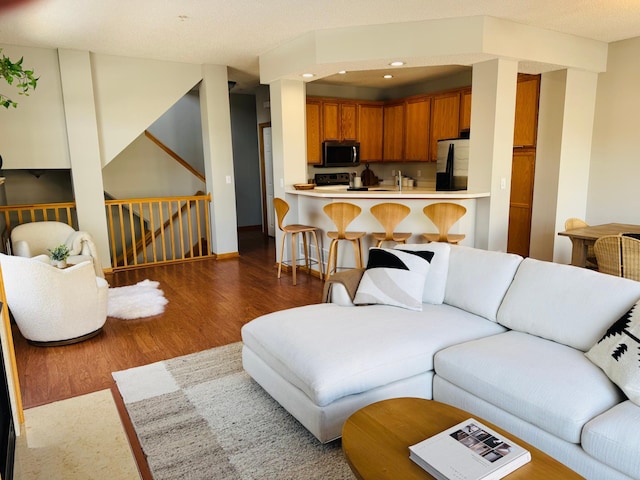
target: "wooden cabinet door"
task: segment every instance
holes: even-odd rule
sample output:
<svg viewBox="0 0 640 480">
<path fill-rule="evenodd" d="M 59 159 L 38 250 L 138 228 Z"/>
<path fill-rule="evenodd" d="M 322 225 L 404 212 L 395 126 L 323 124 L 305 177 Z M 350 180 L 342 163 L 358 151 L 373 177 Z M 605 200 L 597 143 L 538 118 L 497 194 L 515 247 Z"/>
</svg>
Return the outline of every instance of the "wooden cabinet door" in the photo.
<svg viewBox="0 0 640 480">
<path fill-rule="evenodd" d="M 339 107 L 340 123 L 339 127 L 340 127 L 339 137 L 341 141 L 348 140 L 356 141 L 357 137 L 357 127 L 358 123 L 357 108 L 357 103 L 340 103 Z"/>
<path fill-rule="evenodd" d="M 437 161 L 437 141 L 443 139 L 458 138 L 460 131 L 459 125 L 460 119 L 460 91 L 434 95 L 432 99 L 431 111 L 430 134 L 430 161 Z"/>
<path fill-rule="evenodd" d="M 383 111 L 383 161 L 403 161 L 404 125 L 404 102 L 397 104 L 389 104 L 384 106 Z"/>
<path fill-rule="evenodd" d="M 322 145 L 321 116 L 321 102 L 307 99 L 306 106 L 306 133 L 307 155 L 307 164 L 321 164 L 322 160 L 321 143 Z"/>
<path fill-rule="evenodd" d="M 381 162 L 383 158 L 383 108 L 382 104 L 368 104 L 362 103 L 358 105 L 358 140 L 360 143 L 360 154 L 361 162 Z"/>
<path fill-rule="evenodd" d="M 405 102 L 405 128 L 404 159 L 407 161 L 429 161 L 429 127 L 431 107 L 431 101 L 430 97 L 411 98 Z"/>
<path fill-rule="evenodd" d="M 463 89 L 461 93 L 460 121 L 460 131 L 470 130 L 471 108 L 471 102 L 472 96 L 470 87 L 467 89 Z"/>
<path fill-rule="evenodd" d="M 517 88 L 515 113 L 514 136 L 514 147 L 535 147 L 536 143 L 539 95 L 540 75 L 520 75 L 518 79 Z"/>
<path fill-rule="evenodd" d="M 323 140 L 329 140 L 340 141 L 340 120 L 339 103 L 336 101 L 328 101 L 324 100 L 322 103 L 322 122 Z"/>
<path fill-rule="evenodd" d="M 527 257 L 529 253 L 530 242 L 535 163 L 535 149 L 514 149 L 512 164 L 512 171 L 511 186 L 507 252 L 514 253 Z"/>
</svg>

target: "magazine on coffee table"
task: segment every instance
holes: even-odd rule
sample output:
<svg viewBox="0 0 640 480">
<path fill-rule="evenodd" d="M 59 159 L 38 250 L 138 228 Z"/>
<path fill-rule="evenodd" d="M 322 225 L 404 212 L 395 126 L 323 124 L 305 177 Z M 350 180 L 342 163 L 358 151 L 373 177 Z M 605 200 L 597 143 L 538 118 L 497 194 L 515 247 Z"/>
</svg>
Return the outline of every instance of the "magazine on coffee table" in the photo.
<svg viewBox="0 0 640 480">
<path fill-rule="evenodd" d="M 507 475 L 531 460 L 530 452 L 472 418 L 470 418 L 440 433 L 409 447 L 410 458 L 438 480 L 497 480 Z"/>
</svg>

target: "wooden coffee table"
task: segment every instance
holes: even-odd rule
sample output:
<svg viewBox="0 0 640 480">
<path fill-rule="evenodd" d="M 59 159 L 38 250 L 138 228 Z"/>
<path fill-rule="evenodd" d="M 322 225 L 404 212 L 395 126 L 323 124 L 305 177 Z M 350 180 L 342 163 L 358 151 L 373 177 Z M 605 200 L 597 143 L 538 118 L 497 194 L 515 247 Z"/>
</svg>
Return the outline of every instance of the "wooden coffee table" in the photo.
<svg viewBox="0 0 640 480">
<path fill-rule="evenodd" d="M 410 459 L 408 447 L 469 418 L 473 418 L 530 451 L 532 460 L 506 477 L 510 480 L 541 478 L 547 480 L 558 479 L 567 480 L 583 478 L 553 458 L 495 425 L 465 411 L 439 402 L 415 398 L 398 398 L 374 403 L 354 413 L 345 423 L 342 434 L 342 447 L 347 460 L 356 477 L 363 480 L 381 479 L 429 479 L 433 477 Z"/>
</svg>

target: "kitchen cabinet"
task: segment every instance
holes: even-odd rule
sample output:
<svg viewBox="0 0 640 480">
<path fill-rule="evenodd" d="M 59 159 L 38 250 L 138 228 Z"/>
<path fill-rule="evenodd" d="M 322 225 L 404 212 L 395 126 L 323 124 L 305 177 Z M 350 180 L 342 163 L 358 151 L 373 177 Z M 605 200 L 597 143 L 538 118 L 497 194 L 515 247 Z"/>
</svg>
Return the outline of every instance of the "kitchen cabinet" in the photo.
<svg viewBox="0 0 640 480">
<path fill-rule="evenodd" d="M 460 131 L 460 91 L 457 90 L 445 93 L 432 95 L 431 111 L 430 132 L 429 160 L 435 162 L 437 159 L 437 141 L 443 139 L 458 138 Z"/>
<path fill-rule="evenodd" d="M 460 131 L 470 130 L 471 110 L 471 88 L 466 88 L 461 91 L 460 119 Z"/>
<path fill-rule="evenodd" d="M 357 137 L 357 106 L 356 102 L 349 101 L 329 100 L 322 100 L 322 113 L 323 139 L 341 141 L 350 140 L 355 141 Z"/>
<path fill-rule="evenodd" d="M 383 110 L 383 161 L 402 161 L 404 158 L 403 154 L 404 134 L 404 118 L 405 106 L 403 101 L 399 103 L 388 103 L 384 105 Z"/>
<path fill-rule="evenodd" d="M 535 147 L 536 143 L 539 95 L 540 75 L 519 75 L 517 85 L 515 115 L 514 132 L 514 147 Z"/>
<path fill-rule="evenodd" d="M 307 156 L 307 164 L 322 164 L 322 154 L 321 147 L 322 143 L 321 114 L 321 102 L 313 99 L 307 98 L 306 105 L 306 134 Z"/>
<path fill-rule="evenodd" d="M 361 162 L 381 162 L 383 158 L 383 105 L 381 101 L 376 103 L 358 103 L 358 134 L 357 138 L 360 143 L 360 158 Z"/>
<path fill-rule="evenodd" d="M 405 102 L 404 154 L 405 161 L 429 161 L 429 130 L 431 107 L 431 98 L 427 96 L 409 98 Z"/>
</svg>

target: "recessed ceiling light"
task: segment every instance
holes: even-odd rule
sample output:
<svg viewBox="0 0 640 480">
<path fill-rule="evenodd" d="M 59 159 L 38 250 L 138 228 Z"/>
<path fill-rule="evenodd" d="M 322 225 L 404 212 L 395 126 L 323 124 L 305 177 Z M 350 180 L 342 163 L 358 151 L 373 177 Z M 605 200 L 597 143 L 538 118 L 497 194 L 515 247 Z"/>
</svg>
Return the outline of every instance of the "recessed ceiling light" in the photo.
<svg viewBox="0 0 640 480">
<path fill-rule="evenodd" d="M 395 67 L 400 66 L 402 66 L 406 63 L 402 61 L 394 61 L 389 64 L 389 65 Z"/>
<path fill-rule="evenodd" d="M 383 78 L 388 79 L 394 78 L 393 77 L 393 76 L 389 74 L 387 74 L 383 76 Z"/>
<path fill-rule="evenodd" d="M 314 74 L 312 73 L 304 73 L 303 72 L 302 77 L 306 78 L 310 78 L 314 77 Z"/>
<path fill-rule="evenodd" d="M 342 70 L 337 73 L 339 74 L 346 74 L 347 72 L 346 70 Z"/>
</svg>

